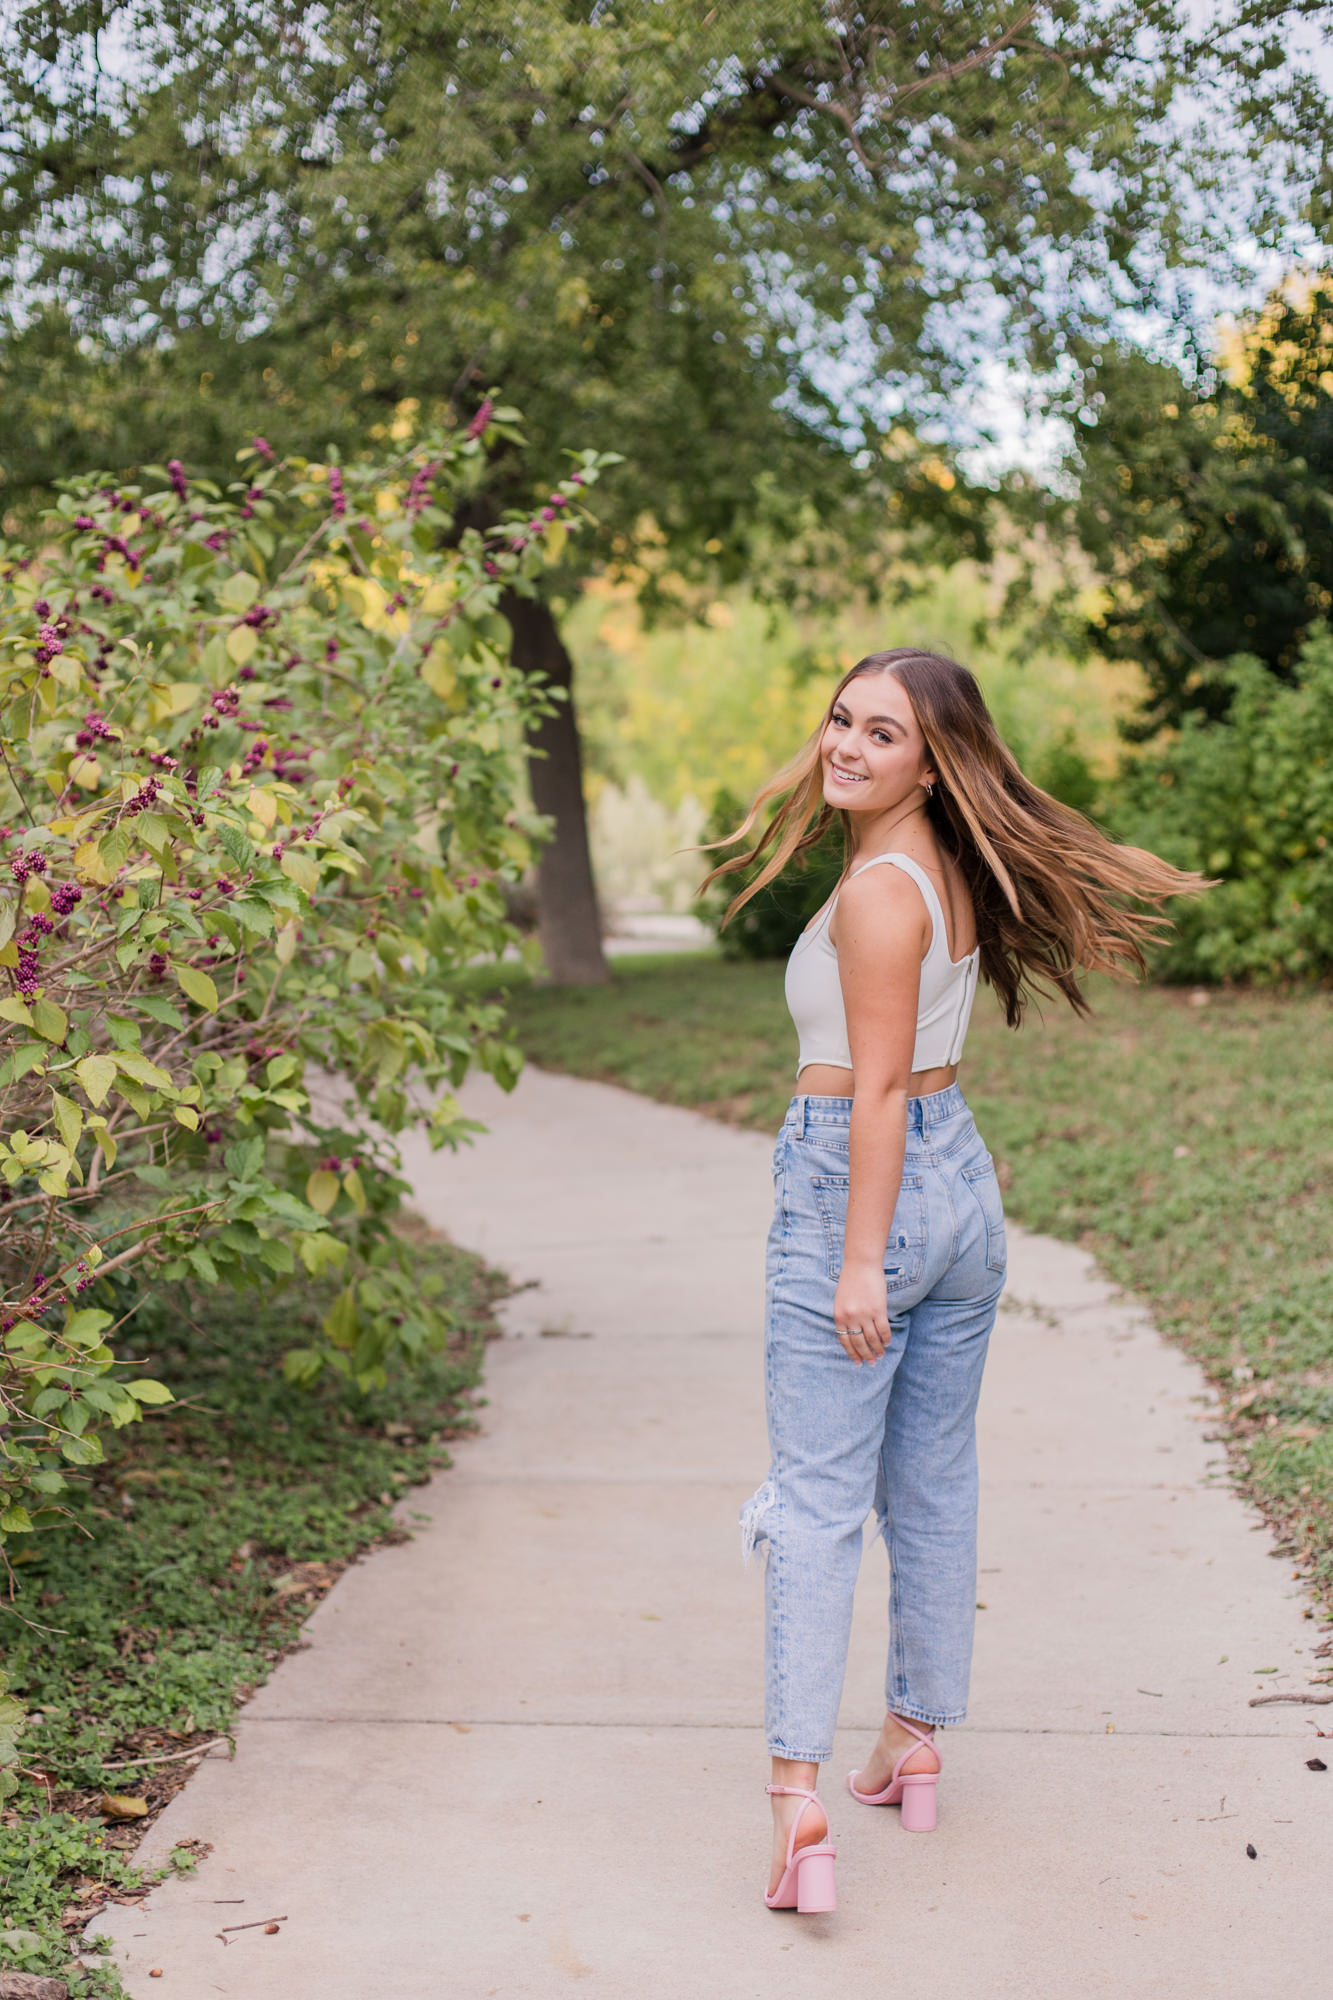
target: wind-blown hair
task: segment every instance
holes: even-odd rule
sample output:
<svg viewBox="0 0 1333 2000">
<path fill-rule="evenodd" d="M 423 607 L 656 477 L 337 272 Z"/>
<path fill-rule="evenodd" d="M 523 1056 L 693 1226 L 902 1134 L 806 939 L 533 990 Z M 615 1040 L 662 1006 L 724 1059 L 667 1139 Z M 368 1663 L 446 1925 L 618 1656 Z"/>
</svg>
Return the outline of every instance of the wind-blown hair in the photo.
<svg viewBox="0 0 1333 2000">
<path fill-rule="evenodd" d="M 1205 877 L 1178 870 L 1149 852 L 1113 842 L 1082 815 L 1031 784 L 1001 739 L 974 674 L 949 657 L 903 647 L 867 655 L 840 680 L 819 727 L 795 757 L 762 787 L 740 828 L 718 846 L 744 841 L 774 807 L 752 846 L 713 869 L 702 886 L 768 858 L 726 911 L 724 924 L 798 855 L 820 841 L 838 817 L 850 855 L 850 815 L 824 802 L 820 744 L 834 706 L 851 680 L 874 673 L 893 673 L 909 696 L 938 779 L 925 808 L 941 846 L 959 863 L 975 910 L 982 976 L 999 994 L 1009 1026 L 1017 1026 L 1033 993 L 1058 992 L 1081 1014 L 1089 1010 L 1078 975 L 1098 971 L 1132 975 L 1146 971 L 1144 948 L 1169 924 L 1159 908 L 1167 899 L 1208 887 Z"/>
</svg>

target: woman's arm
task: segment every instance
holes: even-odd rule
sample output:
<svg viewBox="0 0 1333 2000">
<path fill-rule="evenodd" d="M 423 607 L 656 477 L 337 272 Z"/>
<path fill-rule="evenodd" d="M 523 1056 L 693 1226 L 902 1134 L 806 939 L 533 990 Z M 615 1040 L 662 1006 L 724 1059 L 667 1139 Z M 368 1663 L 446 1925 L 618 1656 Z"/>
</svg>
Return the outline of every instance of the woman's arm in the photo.
<svg viewBox="0 0 1333 2000">
<path fill-rule="evenodd" d="M 838 1336 L 847 1354 L 858 1363 L 879 1359 L 890 1339 L 884 1257 L 901 1184 L 922 960 L 928 944 L 929 921 L 918 888 L 901 871 L 888 865 L 856 876 L 841 891 L 836 912 L 836 945 L 854 1075 L 850 1138 L 850 1183 L 842 1266 L 833 1309 Z"/>
</svg>

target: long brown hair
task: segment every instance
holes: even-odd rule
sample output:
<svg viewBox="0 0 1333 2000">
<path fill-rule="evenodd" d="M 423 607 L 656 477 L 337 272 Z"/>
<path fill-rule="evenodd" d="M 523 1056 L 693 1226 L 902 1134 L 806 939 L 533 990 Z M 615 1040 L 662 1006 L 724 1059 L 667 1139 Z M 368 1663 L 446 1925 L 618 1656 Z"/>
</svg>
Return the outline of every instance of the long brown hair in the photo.
<svg viewBox="0 0 1333 2000">
<path fill-rule="evenodd" d="M 1079 1012 L 1089 1011 L 1078 974 L 1086 972 L 1143 973 L 1145 948 L 1168 923 L 1159 908 L 1168 898 L 1206 888 L 1206 878 L 1178 870 L 1151 853 L 1113 842 L 1087 819 L 1029 782 L 999 735 L 974 674 L 949 657 L 908 647 L 868 654 L 839 681 L 819 727 L 796 756 L 761 789 L 741 827 L 719 846 L 745 840 L 778 800 L 754 844 L 711 871 L 703 886 L 769 857 L 725 912 L 724 925 L 794 858 L 820 841 L 838 817 L 850 855 L 850 816 L 824 802 L 820 745 L 833 708 L 852 679 L 876 673 L 893 673 L 909 696 L 938 779 L 925 807 L 936 837 L 961 868 L 973 901 L 983 977 L 999 993 L 1009 1026 L 1017 1026 L 1032 993 L 1057 991 Z"/>
</svg>

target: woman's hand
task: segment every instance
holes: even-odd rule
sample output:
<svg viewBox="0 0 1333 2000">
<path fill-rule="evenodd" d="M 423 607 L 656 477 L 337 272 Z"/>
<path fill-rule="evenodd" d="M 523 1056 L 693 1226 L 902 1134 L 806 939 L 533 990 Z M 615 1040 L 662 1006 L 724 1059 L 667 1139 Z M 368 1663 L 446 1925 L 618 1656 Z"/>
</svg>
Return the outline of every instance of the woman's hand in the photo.
<svg viewBox="0 0 1333 2000">
<path fill-rule="evenodd" d="M 887 1287 L 882 1263 L 852 1264 L 844 1262 L 835 1295 L 834 1318 L 838 1338 L 845 1352 L 858 1364 L 877 1361 L 884 1353 L 891 1339 L 887 1302 Z"/>
</svg>

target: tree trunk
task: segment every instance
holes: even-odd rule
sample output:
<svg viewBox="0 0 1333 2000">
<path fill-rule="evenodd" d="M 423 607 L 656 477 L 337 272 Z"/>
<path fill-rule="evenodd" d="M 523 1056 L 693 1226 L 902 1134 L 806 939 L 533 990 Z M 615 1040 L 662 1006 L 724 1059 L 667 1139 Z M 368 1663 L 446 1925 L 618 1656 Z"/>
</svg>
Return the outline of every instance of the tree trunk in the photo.
<svg viewBox="0 0 1333 2000">
<path fill-rule="evenodd" d="M 557 985 L 591 985 L 607 983 L 611 977 L 602 948 L 600 920 L 590 858 L 582 783 L 581 751 L 572 693 L 573 664 L 546 602 L 505 592 L 500 608 L 512 628 L 512 663 L 526 674 L 541 672 L 547 685 L 566 691 L 554 713 L 540 719 L 529 735 L 531 792 L 536 810 L 554 819 L 554 833 L 540 851 L 538 866 L 538 934 L 550 979 Z"/>
</svg>

